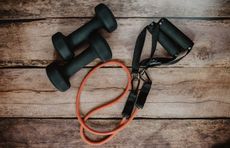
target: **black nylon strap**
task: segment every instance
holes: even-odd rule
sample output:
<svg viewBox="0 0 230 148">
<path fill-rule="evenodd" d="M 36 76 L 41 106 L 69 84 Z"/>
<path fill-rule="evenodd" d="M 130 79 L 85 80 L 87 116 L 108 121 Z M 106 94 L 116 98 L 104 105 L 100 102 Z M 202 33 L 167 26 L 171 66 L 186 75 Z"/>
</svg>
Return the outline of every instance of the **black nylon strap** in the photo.
<svg viewBox="0 0 230 148">
<path fill-rule="evenodd" d="M 167 65 L 174 64 L 178 62 L 182 59 L 188 54 L 189 54 L 191 50 L 188 50 L 183 56 L 175 58 L 165 58 L 159 57 L 151 58 L 150 60 L 150 58 L 142 60 L 140 64 L 141 67 L 148 67 L 146 68 L 162 65 Z"/>
<path fill-rule="evenodd" d="M 159 35 L 159 25 L 153 22 L 148 26 L 148 30 L 152 35 L 152 44 L 150 58 L 153 58 L 153 56 L 156 50 L 157 42 Z"/>
<path fill-rule="evenodd" d="M 144 28 L 138 36 L 136 42 L 134 50 L 132 65 L 132 73 L 137 75 L 139 72 L 141 62 L 140 61 L 146 36 L 147 28 L 150 33 L 151 30 L 152 37 L 152 41 L 151 54 L 149 59 L 152 59 L 155 52 L 158 38 L 159 34 L 159 25 L 155 25 L 157 24 L 153 22 L 154 23 L 152 23 Z M 142 90 L 140 94 L 138 96 L 138 88 L 134 89 L 132 89 L 129 95 L 123 110 L 122 113 L 123 117 L 129 118 L 132 112 L 135 105 L 136 105 L 140 108 L 142 108 L 143 107 L 152 84 L 151 80 L 149 79 L 148 83 L 144 83 L 141 90 Z M 132 79 L 137 79 L 135 78 L 134 78 Z M 138 103 L 137 101 L 138 99 Z"/>
<path fill-rule="evenodd" d="M 144 84 L 143 84 L 139 94 L 135 105 L 138 107 L 136 108 L 141 108 L 142 109 L 143 108 L 145 103 L 150 90 L 151 89 L 152 81 L 145 81 Z"/>
<path fill-rule="evenodd" d="M 132 92 L 130 92 L 124 108 L 122 112 L 122 116 L 128 118 L 129 118 L 132 113 L 134 107 L 137 99 L 137 91 L 133 90 L 130 91 Z"/>
<path fill-rule="evenodd" d="M 142 53 L 145 40 L 146 36 L 146 31 L 148 30 L 152 35 L 152 44 L 150 57 L 148 59 L 144 59 L 149 61 L 147 62 L 151 62 L 151 58 L 152 59 L 156 49 L 159 33 L 159 25 L 154 22 L 152 22 L 152 23 L 144 28 L 139 35 L 136 41 L 135 47 L 134 50 L 132 65 L 132 73 L 138 73 L 140 66 L 144 66 L 139 64 L 143 63 L 141 62 L 140 61 L 141 55 Z M 147 66 L 148 64 L 146 63 L 145 65 Z"/>
<path fill-rule="evenodd" d="M 146 34 L 146 29 L 147 31 L 146 27 L 145 27 L 138 36 L 138 38 L 137 38 L 134 50 L 133 58 L 132 63 L 132 73 L 138 73 L 139 69 L 140 66 L 139 66 L 141 55 L 143 48 L 145 40 Z"/>
</svg>

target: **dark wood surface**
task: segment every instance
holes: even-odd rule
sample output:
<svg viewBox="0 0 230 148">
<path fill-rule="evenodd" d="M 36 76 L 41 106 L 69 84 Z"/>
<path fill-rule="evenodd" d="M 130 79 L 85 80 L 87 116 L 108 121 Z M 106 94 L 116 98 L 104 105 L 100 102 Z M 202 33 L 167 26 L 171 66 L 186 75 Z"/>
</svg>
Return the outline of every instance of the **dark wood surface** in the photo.
<svg viewBox="0 0 230 148">
<path fill-rule="evenodd" d="M 94 15 L 94 11 L 92 11 L 98 3 L 103 2 L 107 4 L 111 8 L 114 13 L 116 17 L 125 17 L 123 18 L 132 17 L 229 17 L 230 13 L 229 8 L 230 3 L 229 0 L 195 0 L 191 1 L 187 0 L 143 0 L 117 0 L 119 1 L 108 0 L 104 1 L 100 0 L 77 0 L 79 1 L 71 0 L 64 0 L 66 1 L 59 0 L 55 1 L 45 0 L 41 1 L 33 0 L 28 1 L 26 0 L 10 0 L 6 1 L 0 1 L 1 11 L 1 19 L 26 19 L 37 18 L 68 17 L 90 17 Z"/>
<path fill-rule="evenodd" d="M 51 40 L 51 36 L 56 32 L 60 31 L 67 35 L 77 28 L 84 24 L 89 19 L 79 19 L 73 18 L 69 19 L 63 18 L 65 19 L 59 19 L 37 20 L 28 22 L 6 23 L 0 24 L 0 34 L 1 45 L 0 51 L 2 55 L 0 62 L 0 67 L 27 66 L 36 66 L 43 67 L 47 66 L 50 62 L 58 57 L 54 51 Z M 194 49 L 186 58 L 186 60 L 182 60 L 177 64 L 171 66 L 173 67 L 229 67 L 230 59 L 230 51 L 229 53 L 230 42 L 227 38 L 230 38 L 230 20 L 208 20 L 174 19 L 169 19 L 184 31 L 188 36 L 194 40 L 195 44 Z M 113 51 L 113 58 L 122 60 L 129 66 L 131 66 L 132 55 L 136 37 L 143 26 L 145 26 L 153 20 L 148 18 L 129 18 L 127 19 L 118 19 L 118 29 L 111 34 L 106 33 L 103 31 L 103 36 L 105 36 Z M 147 37 L 146 46 L 143 55 L 147 57 L 151 43 L 151 39 Z M 90 63 L 91 66 L 95 65 L 98 61 Z M 153 19 L 156 21 L 159 19 Z"/>
<path fill-rule="evenodd" d="M 230 0 L 120 0 L 116 1 L 86 0 L 69 0 L 63 1 L 41 0 L 0 0 L 0 147 L 89 147 L 80 139 L 78 122 L 75 118 L 75 94 L 83 77 L 99 60 L 92 62 L 71 78 L 72 89 L 64 93 L 57 91 L 50 83 L 45 72 L 45 67 L 54 60 L 60 59 L 53 49 L 50 36 L 59 31 L 67 35 L 88 21 L 94 14 L 94 7 L 101 2 L 107 4 L 112 10 L 117 18 L 118 24 L 118 29 L 110 34 L 104 31 L 101 32 L 113 50 L 113 58 L 122 60 L 127 66 L 131 66 L 133 50 L 136 38 L 141 29 L 152 21 L 156 21 L 161 17 L 167 17 L 194 41 L 195 45 L 191 53 L 181 61 L 174 65 L 150 69 L 150 74 L 153 81 L 153 86 L 144 109 L 139 112 L 136 119 L 132 122 L 130 126 L 120 133 L 111 141 L 101 147 L 161 147 L 165 148 L 172 147 L 215 148 L 230 147 L 230 48 Z M 117 96 L 122 91 L 126 81 L 125 75 L 118 67 L 108 67 L 100 70 L 90 79 L 82 96 L 82 112 L 86 113 L 90 109 Z M 103 129 L 118 121 L 126 98 L 112 107 L 101 112 L 92 117 L 90 123 L 92 127 Z M 148 56 L 151 41 L 150 36 L 148 34 L 143 55 Z M 78 52 L 87 47 L 85 44 Z M 92 139 L 99 138 L 91 135 Z M 162 54 L 161 50 L 156 54 Z M 163 49 L 159 45 L 158 49 Z"/>
<path fill-rule="evenodd" d="M 139 119 L 133 121 L 126 129 L 121 132 L 110 142 L 101 147 L 109 147 L 128 148 L 132 147 L 137 148 L 142 147 L 146 148 L 159 147 L 202 147 L 223 148 L 230 144 L 229 138 L 230 132 L 230 120 L 190 120 L 181 120 Z M 78 122 L 74 119 L 8 119 L 0 120 L 0 146 L 7 147 L 91 147 L 82 142 L 79 133 Z M 95 128 L 105 130 L 104 126 L 108 127 L 112 124 L 116 124 L 118 120 L 103 120 L 91 120 L 90 125 Z M 89 136 L 94 139 L 99 139 L 97 137 L 90 135 Z"/>
<path fill-rule="evenodd" d="M 153 81 L 153 86 L 144 109 L 138 114 L 139 117 L 160 118 L 191 118 L 228 117 L 230 116 L 229 112 L 230 102 L 229 98 L 230 94 L 229 88 L 230 80 L 230 70 L 225 68 L 154 68 L 149 71 Z M 71 80 L 72 85 L 71 89 L 64 93 L 58 91 L 52 86 L 48 80 L 44 69 L 28 68 L 18 68 L 16 69 L 9 68 L 5 69 L 1 69 L 0 72 L 2 78 L 0 106 L 0 115 L 7 117 L 9 116 L 14 117 L 75 117 L 75 97 L 76 91 L 80 84 L 80 82 L 90 68 L 86 68 L 82 70 L 75 76 Z M 126 81 L 126 77 L 120 68 L 107 68 L 99 70 L 89 81 L 82 97 L 82 111 L 84 112 L 95 106 L 107 101 L 117 96 L 122 91 Z M 121 102 L 103 111 L 99 114 L 96 114 L 96 117 L 115 117 L 119 116 L 126 98 Z M 98 78 L 103 78 L 103 80 L 98 81 Z"/>
</svg>

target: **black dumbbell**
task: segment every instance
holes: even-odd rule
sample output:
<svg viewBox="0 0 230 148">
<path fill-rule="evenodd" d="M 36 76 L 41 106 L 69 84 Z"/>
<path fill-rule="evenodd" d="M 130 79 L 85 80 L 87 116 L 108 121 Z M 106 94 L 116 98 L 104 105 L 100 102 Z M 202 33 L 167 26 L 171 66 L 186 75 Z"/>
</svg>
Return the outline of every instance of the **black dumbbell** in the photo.
<svg viewBox="0 0 230 148">
<path fill-rule="evenodd" d="M 61 66 L 61 65 L 56 62 L 54 62 L 47 66 L 46 71 L 47 74 L 50 80 L 55 87 L 61 91 L 66 91 L 70 86 L 69 78 L 83 67 L 88 64 L 92 61 L 97 58 L 100 58 L 103 62 L 112 58 L 112 53 L 110 48 L 108 44 L 104 38 L 97 34 L 95 34 L 89 37 L 89 39 L 90 47 L 85 50 L 66 64 Z"/>
<path fill-rule="evenodd" d="M 100 4 L 95 7 L 95 17 L 83 26 L 70 34 L 68 36 L 64 36 L 63 34 L 59 32 L 55 34 L 52 36 L 52 40 L 54 47 L 61 57 L 65 60 L 69 60 L 73 58 L 74 56 L 74 49 L 81 43 L 87 40 L 87 39 L 91 33 L 98 29 L 103 28 L 110 32 L 114 31 L 117 27 L 117 23 L 115 18 L 111 11 L 107 6 L 103 4 Z"/>
</svg>

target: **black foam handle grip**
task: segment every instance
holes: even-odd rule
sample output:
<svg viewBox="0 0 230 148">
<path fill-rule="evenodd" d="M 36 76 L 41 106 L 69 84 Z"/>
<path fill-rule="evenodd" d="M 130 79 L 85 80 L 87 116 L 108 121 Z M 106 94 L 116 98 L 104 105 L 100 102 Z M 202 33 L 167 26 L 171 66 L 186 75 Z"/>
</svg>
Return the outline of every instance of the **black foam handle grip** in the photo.
<svg viewBox="0 0 230 148">
<path fill-rule="evenodd" d="M 166 35 L 164 34 L 166 33 L 160 32 L 159 35 L 159 39 L 158 39 L 160 43 L 164 48 L 172 57 L 176 57 L 180 54 L 181 50 L 181 47 L 179 45 Z"/>
<path fill-rule="evenodd" d="M 175 26 L 169 21 L 165 18 L 163 18 L 158 22 L 160 26 L 160 30 L 162 31 L 169 37 L 177 43 L 177 44 L 181 46 L 181 48 L 188 50 L 190 50 L 194 44 L 192 40 L 189 38 Z"/>
</svg>

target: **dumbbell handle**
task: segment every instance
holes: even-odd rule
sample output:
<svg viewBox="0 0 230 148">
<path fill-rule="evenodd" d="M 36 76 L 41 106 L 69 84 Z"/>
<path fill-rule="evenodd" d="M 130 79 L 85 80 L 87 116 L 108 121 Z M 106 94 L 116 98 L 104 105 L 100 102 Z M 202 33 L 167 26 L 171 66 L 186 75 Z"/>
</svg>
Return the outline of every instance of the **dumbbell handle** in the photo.
<svg viewBox="0 0 230 148">
<path fill-rule="evenodd" d="M 71 61 L 63 67 L 64 69 L 63 71 L 65 72 L 65 76 L 68 77 L 72 76 L 75 73 L 85 66 L 98 57 L 98 54 L 97 56 L 96 51 L 89 48 L 87 48 L 87 49 L 83 51 L 80 55 L 77 56 Z"/>
<path fill-rule="evenodd" d="M 84 41 L 90 34 L 92 30 L 95 30 L 99 28 L 104 24 L 100 23 L 102 22 L 98 20 L 97 19 L 95 16 L 94 18 L 81 27 L 70 34 L 68 35 L 66 41 L 68 41 L 68 44 L 70 49 L 74 49 L 76 45 L 78 45 Z"/>
</svg>

